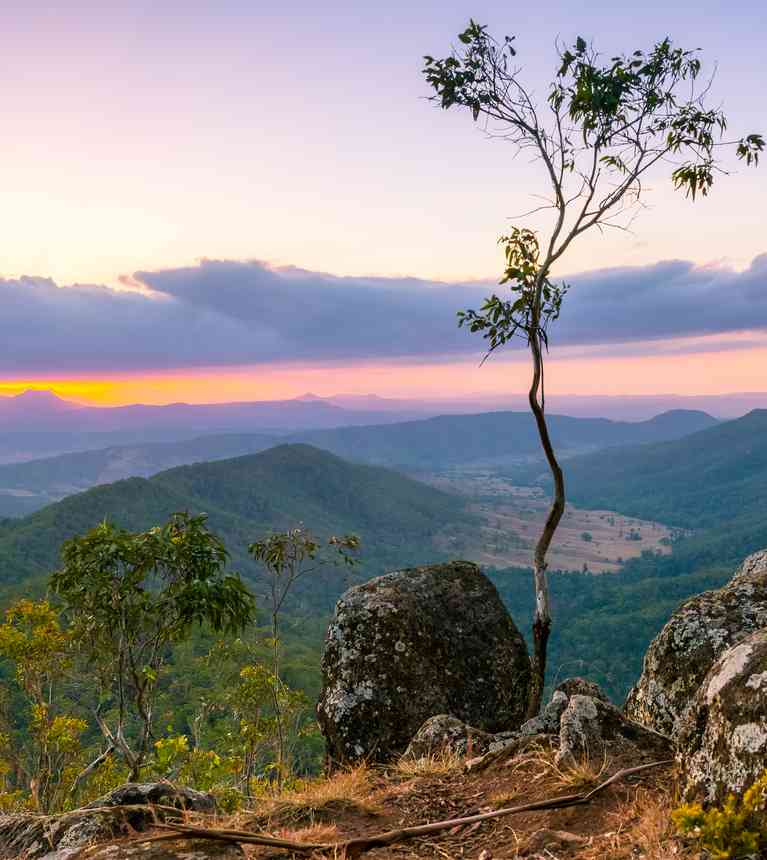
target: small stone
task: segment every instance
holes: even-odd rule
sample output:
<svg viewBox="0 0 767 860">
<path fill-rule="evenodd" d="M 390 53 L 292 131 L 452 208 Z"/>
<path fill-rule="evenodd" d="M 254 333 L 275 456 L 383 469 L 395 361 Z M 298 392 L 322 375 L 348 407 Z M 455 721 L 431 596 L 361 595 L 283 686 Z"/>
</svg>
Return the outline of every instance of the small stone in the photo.
<svg viewBox="0 0 767 860">
<path fill-rule="evenodd" d="M 404 753 L 405 757 L 416 759 L 447 752 L 461 757 L 482 755 L 486 752 L 489 744 L 495 736 L 472 727 L 449 715 L 442 714 L 431 718 L 424 723 L 413 738 Z"/>
</svg>

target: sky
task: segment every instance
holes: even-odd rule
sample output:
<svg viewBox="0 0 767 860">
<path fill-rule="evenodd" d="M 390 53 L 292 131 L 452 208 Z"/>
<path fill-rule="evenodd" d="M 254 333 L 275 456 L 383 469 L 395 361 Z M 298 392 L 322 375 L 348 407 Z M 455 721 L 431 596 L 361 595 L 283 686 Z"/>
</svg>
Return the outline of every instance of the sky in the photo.
<svg viewBox="0 0 767 860">
<path fill-rule="evenodd" d="M 542 189 L 543 174 L 501 140 L 490 140 L 464 115 L 433 107 L 420 74 L 422 54 L 444 54 L 471 15 L 501 34 L 514 33 L 525 75 L 542 93 L 556 63 L 555 40 L 585 35 L 610 56 L 668 35 L 718 66 L 711 99 L 726 108 L 733 133 L 767 130 L 767 70 L 760 59 L 767 30 L 758 3 L 590 4 L 543 2 L 519 9 L 497 0 L 367 4 L 347 2 L 71 2 L 67 4 L 5 0 L 0 11 L 3 117 L 0 169 L 0 394 L 43 386 L 80 400 L 100 403 L 236 400 L 344 392 L 423 397 L 524 390 L 528 373 L 523 353 L 514 350 L 479 367 L 482 343 L 455 328 L 455 310 L 474 304 L 494 286 L 502 262 L 496 240 Z M 767 172 L 740 169 L 719 180 L 710 197 L 692 206 L 658 175 L 632 232 L 588 236 L 573 246 L 559 273 L 573 282 L 550 362 L 550 390 L 572 393 L 714 393 L 767 390 L 767 240 L 764 223 Z"/>
</svg>

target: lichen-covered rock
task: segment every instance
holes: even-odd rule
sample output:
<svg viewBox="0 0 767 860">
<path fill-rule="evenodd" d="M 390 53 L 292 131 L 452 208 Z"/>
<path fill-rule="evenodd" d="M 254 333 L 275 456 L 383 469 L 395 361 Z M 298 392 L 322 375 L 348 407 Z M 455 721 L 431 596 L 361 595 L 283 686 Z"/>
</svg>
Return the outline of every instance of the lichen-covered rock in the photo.
<svg viewBox="0 0 767 860">
<path fill-rule="evenodd" d="M 208 814 L 216 813 L 216 802 L 214 796 L 183 786 L 176 786 L 168 782 L 151 782 L 149 783 L 126 783 L 86 805 L 84 809 L 92 809 L 119 806 L 157 805 L 164 806 L 172 806 L 176 808 Z"/>
<path fill-rule="evenodd" d="M 564 691 L 558 689 L 553 692 L 551 701 L 545 707 L 538 716 L 534 717 L 527 721 L 520 727 L 518 734 L 526 736 L 540 734 L 559 734 L 561 717 L 568 705 L 569 697 Z"/>
<path fill-rule="evenodd" d="M 607 697 L 596 683 L 577 677 L 562 682 L 554 691 L 550 701 L 537 716 L 526 721 L 517 731 L 497 733 L 489 737 L 486 751 L 490 753 L 509 752 L 513 750 L 525 748 L 531 738 L 536 738 L 539 743 L 558 744 L 562 717 L 568 707 L 571 698 L 576 695 L 586 696 L 612 706 Z"/>
<path fill-rule="evenodd" d="M 767 551 L 763 550 L 748 557 L 727 585 L 720 589 L 703 593 L 686 601 L 676 612 L 651 644 L 645 657 L 642 675 L 627 699 L 625 709 L 629 718 L 674 738 L 686 710 L 695 697 L 704 678 L 714 663 L 725 651 L 757 630 L 767 626 Z"/>
<path fill-rule="evenodd" d="M 692 704 L 681 723 L 677 738 L 678 758 L 683 770 L 688 795 L 700 794 L 710 801 L 721 801 L 730 793 L 741 794 L 767 769 L 767 629 L 756 632 L 726 651 L 708 672 Z"/>
<path fill-rule="evenodd" d="M 530 665 L 526 645 L 490 581 L 470 562 L 455 562 L 394 572 L 348 590 L 340 599 L 328 630 L 322 664 L 323 686 L 317 710 L 331 762 L 346 762 L 364 758 L 383 762 L 403 752 L 426 719 L 444 713 L 487 732 L 517 729 L 523 720 L 530 680 Z"/>
<path fill-rule="evenodd" d="M 572 764 L 603 756 L 606 751 L 617 755 L 631 752 L 633 757 L 638 759 L 646 755 L 656 758 L 667 758 L 672 750 L 667 738 L 652 730 L 628 720 L 618 708 L 602 700 L 585 695 L 574 694 L 570 698 L 560 720 L 559 749 L 556 757 L 557 763 Z"/>
<path fill-rule="evenodd" d="M 495 736 L 471 726 L 449 715 L 441 714 L 428 719 L 419 729 L 409 744 L 404 754 L 408 758 L 418 759 L 442 753 L 448 753 L 463 757 L 481 755 L 487 751 L 489 745 Z"/>
<path fill-rule="evenodd" d="M 242 860 L 245 856 L 243 849 L 239 845 L 213 840 L 186 840 L 180 839 L 160 842 L 131 844 L 123 842 L 108 843 L 91 847 L 75 855 L 65 855 L 58 852 L 41 860 L 134 860 L 198 860 Z"/>
<path fill-rule="evenodd" d="M 168 783 L 130 783 L 120 787 L 80 809 L 61 815 L 16 814 L 0 816 L 0 858 L 23 858 L 27 860 L 66 860 L 70 857 L 92 856 L 82 854 L 82 849 L 93 844 L 101 845 L 124 836 L 149 829 L 168 812 L 161 807 L 172 807 L 206 813 L 216 812 L 216 804 L 212 796 Z M 111 857 L 133 856 L 125 853 L 112 853 Z M 139 856 L 162 858 L 166 855 L 149 855 L 145 853 Z M 219 856 L 242 857 L 242 853 Z M 219 857 L 216 854 L 198 856 Z"/>
<path fill-rule="evenodd" d="M 563 681 L 555 688 L 555 692 L 562 692 L 568 699 L 574 695 L 583 695 L 598 699 L 606 703 L 610 704 L 610 699 L 599 686 L 597 683 L 581 677 L 576 676 Z"/>
</svg>

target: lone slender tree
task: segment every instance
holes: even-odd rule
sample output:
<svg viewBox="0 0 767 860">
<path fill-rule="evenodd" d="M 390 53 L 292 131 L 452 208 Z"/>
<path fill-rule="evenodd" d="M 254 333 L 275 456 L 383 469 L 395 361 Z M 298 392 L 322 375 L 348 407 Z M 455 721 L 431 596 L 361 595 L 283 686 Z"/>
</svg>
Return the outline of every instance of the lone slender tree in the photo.
<svg viewBox="0 0 767 860">
<path fill-rule="evenodd" d="M 683 50 L 666 37 L 650 48 L 604 60 L 583 37 L 570 47 L 558 46 L 558 66 L 544 102 L 538 103 L 522 77 L 512 36 L 497 40 L 473 20 L 458 37 L 461 46 L 442 59 L 426 56 L 423 74 L 434 92 L 433 98 L 442 108 L 463 107 L 493 135 L 502 136 L 518 151 L 530 152 L 541 168 L 550 192 L 545 202 L 522 218 L 551 209 L 551 225 L 544 238 L 530 228 L 515 226 L 499 240 L 505 251 L 505 269 L 499 283 L 509 285 L 510 297 L 489 296 L 479 310 L 459 311 L 458 322 L 487 340 L 487 355 L 516 338 L 521 338 L 530 350 L 533 370 L 528 400 L 554 484 L 552 505 L 532 557 L 536 606 L 533 624 L 533 680 L 529 704 L 530 716 L 539 712 L 544 682 L 551 615 L 547 574 L 547 553 L 565 509 L 565 480 L 550 437 L 545 414 L 544 359 L 549 347 L 549 327 L 559 316 L 569 285 L 552 281 L 552 271 L 574 241 L 589 230 L 627 229 L 642 206 L 648 177 L 663 170 L 669 173 L 673 186 L 693 201 L 708 194 L 716 176 L 726 173 L 722 157 L 727 148 L 747 165 L 756 165 L 765 140 L 757 133 L 729 140 L 725 113 L 708 105 L 710 79 L 703 80 L 699 52 Z"/>
</svg>

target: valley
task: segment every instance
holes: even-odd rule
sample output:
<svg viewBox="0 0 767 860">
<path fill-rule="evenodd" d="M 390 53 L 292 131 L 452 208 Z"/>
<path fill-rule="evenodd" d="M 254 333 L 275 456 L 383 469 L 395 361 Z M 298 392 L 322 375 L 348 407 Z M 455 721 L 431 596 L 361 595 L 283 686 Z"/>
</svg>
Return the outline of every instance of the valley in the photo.
<svg viewBox="0 0 767 860">
<path fill-rule="evenodd" d="M 497 568 L 529 566 L 532 550 L 548 514 L 549 502 L 547 494 L 539 487 L 516 486 L 511 480 L 493 472 L 468 468 L 450 470 L 443 473 L 418 474 L 419 479 L 438 488 L 470 499 L 469 511 L 482 519 L 482 525 L 478 530 L 475 526 L 438 534 L 434 542 L 438 548 L 453 555 L 460 555 L 483 566 Z M 550 551 L 550 569 L 599 573 L 614 573 L 620 570 L 626 560 L 640 556 L 645 551 L 669 555 L 673 539 L 683 533 L 659 523 L 606 510 L 591 510 L 568 504 Z"/>
</svg>

